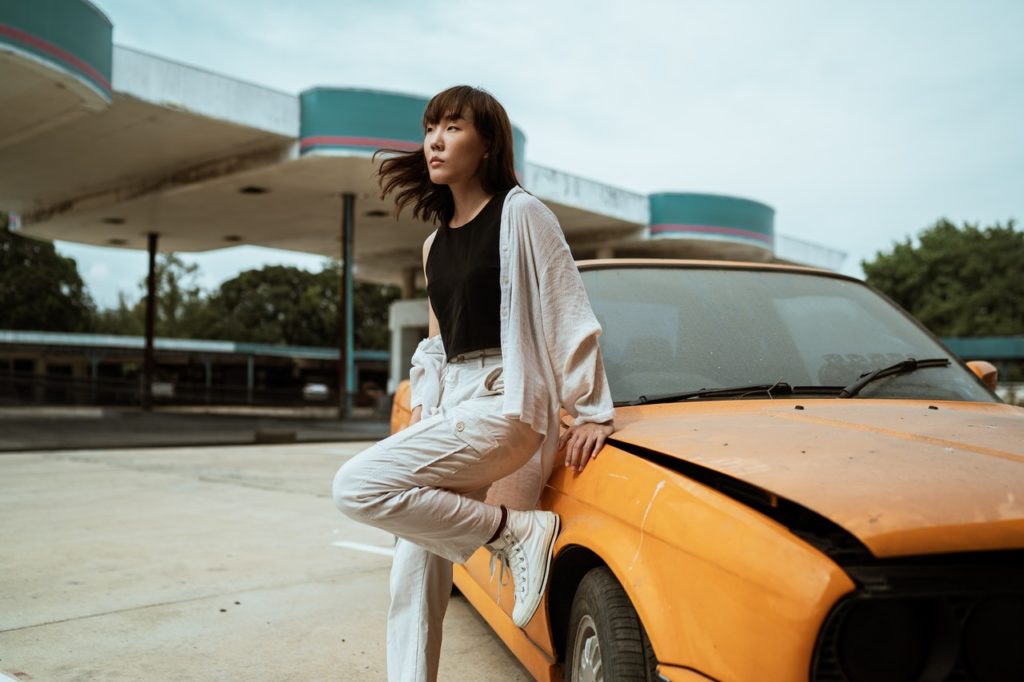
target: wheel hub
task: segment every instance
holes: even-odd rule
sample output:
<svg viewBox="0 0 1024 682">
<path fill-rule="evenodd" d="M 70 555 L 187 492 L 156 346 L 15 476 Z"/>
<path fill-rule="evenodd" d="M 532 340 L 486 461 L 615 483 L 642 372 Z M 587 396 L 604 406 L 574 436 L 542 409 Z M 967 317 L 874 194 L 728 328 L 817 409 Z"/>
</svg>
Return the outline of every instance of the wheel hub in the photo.
<svg viewBox="0 0 1024 682">
<path fill-rule="evenodd" d="M 601 657 L 600 644 L 593 619 L 587 613 L 580 621 L 574 640 L 574 668 L 572 678 L 573 682 L 603 682 L 604 678 Z"/>
</svg>

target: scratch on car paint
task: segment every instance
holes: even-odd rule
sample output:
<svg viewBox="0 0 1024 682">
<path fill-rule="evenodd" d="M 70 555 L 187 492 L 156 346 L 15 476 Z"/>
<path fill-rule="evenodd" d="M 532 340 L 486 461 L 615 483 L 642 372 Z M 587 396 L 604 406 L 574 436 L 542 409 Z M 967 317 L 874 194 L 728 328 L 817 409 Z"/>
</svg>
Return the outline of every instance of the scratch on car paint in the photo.
<svg viewBox="0 0 1024 682">
<path fill-rule="evenodd" d="M 630 564 L 630 570 L 631 572 L 640 554 L 644 539 L 645 527 L 648 517 L 658 493 L 664 488 L 666 481 L 662 479 L 656 486 L 644 512 L 639 528 L 640 532 L 640 538 L 635 552 Z"/>
<path fill-rule="evenodd" d="M 614 478 L 622 480 L 630 480 L 627 476 L 619 474 L 609 473 L 611 474 L 607 474 L 607 477 L 612 478 Z"/>
<path fill-rule="evenodd" d="M 998 511 L 1001 518 L 1015 518 L 1020 516 L 1020 510 L 1021 506 L 1016 501 L 1014 493 L 1008 492 L 1006 501 L 998 504 Z"/>
<path fill-rule="evenodd" d="M 877 426 L 824 418 L 789 414 L 773 414 L 773 418 L 779 418 L 801 422 L 818 424 L 850 430 L 884 435 L 903 440 L 919 443 L 924 443 L 945 448 L 950 448 L 954 451 L 959 450 L 973 452 L 992 457 L 1024 463 L 1024 456 L 1002 450 L 975 445 L 964 442 L 957 442 L 946 439 L 919 434 L 908 433 Z"/>
</svg>

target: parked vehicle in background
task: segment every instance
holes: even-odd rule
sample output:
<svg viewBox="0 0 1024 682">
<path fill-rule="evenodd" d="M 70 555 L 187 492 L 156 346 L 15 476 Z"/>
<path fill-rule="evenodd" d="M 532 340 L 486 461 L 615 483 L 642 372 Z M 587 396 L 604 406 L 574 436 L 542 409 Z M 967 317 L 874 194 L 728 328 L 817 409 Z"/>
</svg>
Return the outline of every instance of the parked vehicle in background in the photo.
<svg viewBox="0 0 1024 682">
<path fill-rule="evenodd" d="M 562 525 L 544 604 L 523 631 L 512 624 L 513 588 L 492 576 L 484 549 L 454 572 L 459 589 L 537 680 L 700 680 L 800 681 L 974 680 L 1006 682 L 1024 680 L 1024 455 L 1024 409 L 1004 404 L 980 378 L 986 367 L 965 365 L 910 316 L 860 281 L 833 273 L 764 264 L 618 259 L 578 263 L 594 310 L 602 325 L 601 347 L 617 413 L 616 430 L 598 457 L 578 475 L 560 468 L 549 481 L 540 505 L 561 515 Z M 408 423 L 408 386 L 402 385 L 392 408 L 393 431 Z"/>
<path fill-rule="evenodd" d="M 325 383 L 319 382 L 308 382 L 303 387 L 302 393 L 305 400 L 316 401 L 325 401 L 329 399 L 330 395 L 330 389 Z"/>
</svg>

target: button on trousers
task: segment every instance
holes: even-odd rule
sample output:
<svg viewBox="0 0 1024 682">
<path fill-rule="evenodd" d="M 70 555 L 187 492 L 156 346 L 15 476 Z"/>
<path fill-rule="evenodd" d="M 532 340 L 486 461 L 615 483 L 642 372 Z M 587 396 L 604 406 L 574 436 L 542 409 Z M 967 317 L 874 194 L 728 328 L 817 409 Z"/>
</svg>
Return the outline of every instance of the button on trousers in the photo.
<svg viewBox="0 0 1024 682">
<path fill-rule="evenodd" d="M 391 604 L 388 615 L 388 681 L 435 681 L 441 642 L 441 625 L 452 585 L 451 562 L 464 562 L 494 534 L 500 521 L 500 508 L 483 502 L 490 484 L 508 475 L 528 462 L 541 444 L 542 436 L 516 418 L 502 416 L 503 384 L 500 354 L 445 364 L 438 411 L 356 455 L 341 467 L 334 478 L 333 495 L 337 508 L 355 520 L 386 530 L 398 537 L 391 573 Z"/>
</svg>

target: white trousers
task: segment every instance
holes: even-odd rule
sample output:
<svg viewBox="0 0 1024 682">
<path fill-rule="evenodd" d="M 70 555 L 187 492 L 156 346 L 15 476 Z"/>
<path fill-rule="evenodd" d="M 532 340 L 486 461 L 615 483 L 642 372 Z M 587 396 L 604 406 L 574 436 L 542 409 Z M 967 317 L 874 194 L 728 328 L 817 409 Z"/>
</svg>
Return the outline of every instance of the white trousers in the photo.
<svg viewBox="0 0 1024 682">
<path fill-rule="evenodd" d="M 520 420 L 501 415 L 503 388 L 501 356 L 497 355 L 446 363 L 442 381 L 439 411 L 363 451 L 344 464 L 334 478 L 333 493 L 337 507 L 350 517 L 398 536 L 390 579 L 391 603 L 388 614 L 387 661 L 389 682 L 432 682 L 436 679 L 441 643 L 441 625 L 452 586 L 452 562 L 464 562 L 496 532 L 500 519 L 500 508 L 483 502 L 490 484 L 514 472 L 529 461 L 542 442 L 542 436 Z"/>
</svg>

